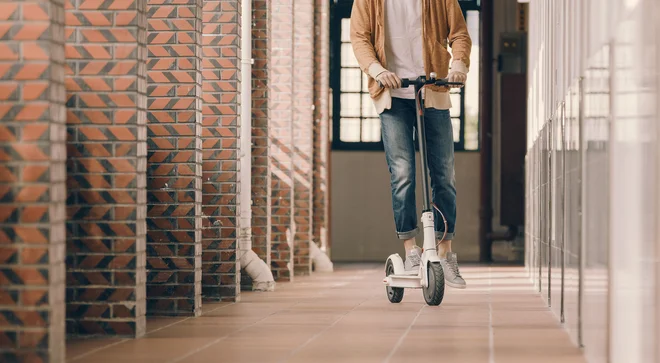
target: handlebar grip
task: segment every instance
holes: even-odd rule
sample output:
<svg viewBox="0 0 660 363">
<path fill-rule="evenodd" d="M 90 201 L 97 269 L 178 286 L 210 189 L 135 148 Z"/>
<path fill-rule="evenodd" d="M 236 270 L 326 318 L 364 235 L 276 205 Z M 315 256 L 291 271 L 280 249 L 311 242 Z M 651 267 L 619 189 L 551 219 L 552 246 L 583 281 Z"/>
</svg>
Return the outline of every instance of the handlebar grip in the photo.
<svg viewBox="0 0 660 363">
<path fill-rule="evenodd" d="M 439 79 L 441 80 L 437 80 L 435 83 L 436 86 L 456 86 L 463 87 L 464 85 L 464 83 L 460 82 L 450 82 L 445 79 Z"/>
<path fill-rule="evenodd" d="M 406 88 L 410 86 L 410 79 L 403 78 L 402 80 L 401 78 L 402 84 L 401 88 Z M 378 81 L 377 82 L 380 88 L 383 88 L 382 82 Z"/>
</svg>

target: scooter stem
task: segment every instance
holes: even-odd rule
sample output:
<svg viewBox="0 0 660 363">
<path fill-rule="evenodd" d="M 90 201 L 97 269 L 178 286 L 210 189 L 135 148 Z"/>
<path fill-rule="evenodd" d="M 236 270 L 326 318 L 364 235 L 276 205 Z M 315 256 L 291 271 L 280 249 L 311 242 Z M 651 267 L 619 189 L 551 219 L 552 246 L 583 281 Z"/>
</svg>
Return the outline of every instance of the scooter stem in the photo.
<svg viewBox="0 0 660 363">
<path fill-rule="evenodd" d="M 420 89 L 424 86 L 417 81 L 415 84 L 415 98 L 418 136 L 419 144 L 419 149 L 421 161 L 422 187 L 423 187 L 423 212 L 427 212 L 431 211 L 429 192 L 428 170 L 427 149 L 427 145 L 425 133 L 424 112 L 424 107 Z"/>
</svg>

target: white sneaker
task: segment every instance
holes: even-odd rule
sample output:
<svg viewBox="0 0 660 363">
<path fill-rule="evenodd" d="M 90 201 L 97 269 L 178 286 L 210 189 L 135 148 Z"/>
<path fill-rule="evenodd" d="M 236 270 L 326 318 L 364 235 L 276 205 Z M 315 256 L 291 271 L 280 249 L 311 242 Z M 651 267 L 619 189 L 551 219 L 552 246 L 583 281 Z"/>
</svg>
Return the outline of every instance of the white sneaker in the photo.
<svg viewBox="0 0 660 363">
<path fill-rule="evenodd" d="M 466 289 L 466 282 L 462 277 L 459 270 L 456 253 L 448 252 L 445 258 L 440 260 L 443 270 L 446 282 L 448 286 L 459 289 Z"/>
</svg>

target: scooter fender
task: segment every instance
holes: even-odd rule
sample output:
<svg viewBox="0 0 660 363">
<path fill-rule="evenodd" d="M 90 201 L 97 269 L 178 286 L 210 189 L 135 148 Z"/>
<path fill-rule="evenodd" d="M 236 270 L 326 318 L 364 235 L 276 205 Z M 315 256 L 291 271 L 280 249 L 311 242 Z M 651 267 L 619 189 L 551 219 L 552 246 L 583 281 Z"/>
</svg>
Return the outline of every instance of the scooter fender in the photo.
<svg viewBox="0 0 660 363">
<path fill-rule="evenodd" d="M 423 288 L 428 287 L 428 278 L 427 267 L 428 262 L 423 261 L 420 265 L 419 275 L 420 277 L 420 284 Z"/>
<path fill-rule="evenodd" d="M 420 283 L 422 287 L 428 287 L 428 265 L 431 263 L 439 263 L 440 261 L 439 256 L 438 258 L 437 253 L 434 249 L 430 251 L 424 251 L 422 258 L 422 262 L 420 265 L 420 274 L 419 272 L 420 279 Z"/>
<path fill-rule="evenodd" d="M 405 269 L 403 260 L 398 253 L 389 256 L 388 259 L 392 262 L 394 269 L 394 274 L 397 275 L 404 275 L 405 273 Z"/>
<path fill-rule="evenodd" d="M 440 258 L 438 257 L 437 252 L 436 250 L 428 250 L 423 252 L 422 261 L 425 263 L 432 262 L 432 263 L 436 262 L 440 262 Z"/>
</svg>

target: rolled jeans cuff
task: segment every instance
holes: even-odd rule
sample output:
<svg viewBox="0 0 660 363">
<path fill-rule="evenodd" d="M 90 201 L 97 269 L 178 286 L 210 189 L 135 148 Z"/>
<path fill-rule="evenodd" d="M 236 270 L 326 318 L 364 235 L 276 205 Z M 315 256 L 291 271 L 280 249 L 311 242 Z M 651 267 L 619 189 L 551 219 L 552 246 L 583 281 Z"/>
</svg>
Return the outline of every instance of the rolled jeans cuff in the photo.
<svg viewBox="0 0 660 363">
<path fill-rule="evenodd" d="M 402 240 L 407 240 L 416 237 L 419 232 L 419 228 L 417 226 L 415 229 L 405 232 L 398 232 L 397 230 L 397 237 Z"/>
<path fill-rule="evenodd" d="M 444 240 L 453 240 L 455 236 L 455 233 L 449 233 L 449 232 L 444 236 Z M 442 231 L 436 231 L 436 239 L 439 240 L 443 238 L 444 232 Z"/>
</svg>

